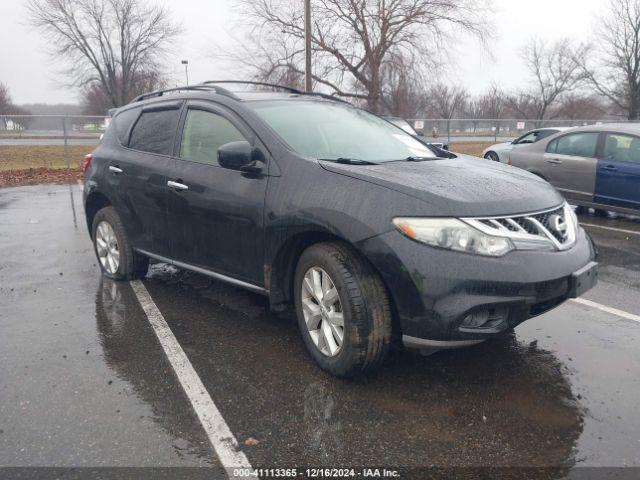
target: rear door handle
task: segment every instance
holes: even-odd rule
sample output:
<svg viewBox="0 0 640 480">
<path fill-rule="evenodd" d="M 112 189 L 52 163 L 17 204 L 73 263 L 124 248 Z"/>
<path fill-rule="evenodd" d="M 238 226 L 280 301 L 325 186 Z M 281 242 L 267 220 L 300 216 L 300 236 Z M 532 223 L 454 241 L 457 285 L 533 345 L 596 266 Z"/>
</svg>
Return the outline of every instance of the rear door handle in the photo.
<svg viewBox="0 0 640 480">
<path fill-rule="evenodd" d="M 547 159 L 546 161 L 549 163 L 557 164 L 561 164 L 562 162 L 562 160 L 558 159 Z"/>
<path fill-rule="evenodd" d="M 117 166 L 109 166 L 109 171 L 113 174 L 115 175 L 123 173 L 123 170 Z"/>
<path fill-rule="evenodd" d="M 187 185 L 174 181 L 167 181 L 167 186 L 179 191 L 183 191 L 188 190 L 189 187 Z"/>
<path fill-rule="evenodd" d="M 617 168 L 617 167 L 613 165 L 607 165 L 601 168 L 603 168 L 604 169 L 613 171 L 618 169 Z"/>
</svg>

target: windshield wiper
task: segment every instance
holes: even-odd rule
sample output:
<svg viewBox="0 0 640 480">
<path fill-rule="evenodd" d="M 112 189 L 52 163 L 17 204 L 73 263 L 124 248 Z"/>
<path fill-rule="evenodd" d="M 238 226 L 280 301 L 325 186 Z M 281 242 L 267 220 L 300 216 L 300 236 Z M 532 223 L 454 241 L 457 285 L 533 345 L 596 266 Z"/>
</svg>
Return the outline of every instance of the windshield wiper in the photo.
<svg viewBox="0 0 640 480">
<path fill-rule="evenodd" d="M 410 156 L 405 158 L 406 161 L 416 162 L 433 160 L 437 157 L 424 157 L 414 156 Z"/>
<path fill-rule="evenodd" d="M 378 163 L 374 162 L 364 160 L 342 157 L 338 157 L 340 158 L 332 159 L 319 159 L 321 160 L 328 161 L 332 161 L 336 163 L 354 165 L 374 165 Z"/>
</svg>

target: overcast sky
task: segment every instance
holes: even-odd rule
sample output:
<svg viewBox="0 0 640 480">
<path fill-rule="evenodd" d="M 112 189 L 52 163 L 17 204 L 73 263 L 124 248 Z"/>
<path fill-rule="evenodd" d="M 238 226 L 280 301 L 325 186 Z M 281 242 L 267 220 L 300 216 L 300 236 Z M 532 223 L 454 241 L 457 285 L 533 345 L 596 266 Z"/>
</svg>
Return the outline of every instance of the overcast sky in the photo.
<svg viewBox="0 0 640 480">
<path fill-rule="evenodd" d="M 568 36 L 579 40 L 586 39 L 593 28 L 598 15 L 607 2 L 602 0 L 494 0 L 495 9 L 494 24 L 495 39 L 490 44 L 493 58 L 477 45 L 477 41 L 462 38 L 456 46 L 458 68 L 451 70 L 450 79 L 467 87 L 473 92 L 480 92 L 493 81 L 507 89 L 514 88 L 526 80 L 526 73 L 518 54 L 518 48 L 533 35 L 548 39 Z M 78 92 L 63 86 L 65 79 L 56 73 L 63 59 L 53 60 L 45 54 L 46 45 L 40 33 L 27 26 L 25 0 L 3 0 L 0 9 L 0 81 L 9 87 L 15 103 L 21 104 L 38 102 L 55 103 L 78 101 Z M 177 20 L 181 21 L 186 31 L 174 48 L 168 67 L 177 81 L 184 82 L 184 71 L 179 61 L 184 58 L 189 60 L 190 83 L 211 79 L 237 77 L 233 72 L 222 69 L 209 56 L 216 46 L 229 43 L 233 20 L 233 0 L 184 0 L 176 1 L 160 0 L 168 5 Z"/>
</svg>

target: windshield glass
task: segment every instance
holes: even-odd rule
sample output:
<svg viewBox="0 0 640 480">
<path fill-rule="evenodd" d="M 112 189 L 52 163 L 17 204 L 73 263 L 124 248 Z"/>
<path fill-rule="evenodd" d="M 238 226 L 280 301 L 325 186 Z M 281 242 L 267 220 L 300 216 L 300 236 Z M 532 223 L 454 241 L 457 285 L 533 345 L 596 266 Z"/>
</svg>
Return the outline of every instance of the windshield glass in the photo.
<svg viewBox="0 0 640 480">
<path fill-rule="evenodd" d="M 378 163 L 401 160 L 411 157 L 436 158 L 430 149 L 414 138 L 385 120 L 363 110 L 342 104 L 314 101 L 282 101 L 256 101 L 247 103 L 294 151 L 303 156 L 326 160 L 349 159 Z"/>
<path fill-rule="evenodd" d="M 413 136 L 417 135 L 417 132 L 415 130 L 406 120 L 402 119 L 388 119 L 390 122 L 404 130 L 406 132 Z"/>
</svg>

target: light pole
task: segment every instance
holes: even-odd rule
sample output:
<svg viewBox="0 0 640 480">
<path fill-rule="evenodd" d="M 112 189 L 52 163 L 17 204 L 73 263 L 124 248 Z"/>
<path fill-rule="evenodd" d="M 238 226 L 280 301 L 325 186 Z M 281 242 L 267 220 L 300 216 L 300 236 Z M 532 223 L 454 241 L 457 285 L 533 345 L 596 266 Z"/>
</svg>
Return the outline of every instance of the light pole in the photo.
<svg viewBox="0 0 640 480">
<path fill-rule="evenodd" d="M 185 65 L 185 71 L 186 81 L 186 85 L 189 85 L 188 68 L 188 60 L 185 59 L 181 61 L 181 64 Z"/>
<path fill-rule="evenodd" d="M 304 0 L 305 4 L 305 88 L 306 92 L 312 92 L 312 82 L 311 59 L 311 0 Z"/>
</svg>

